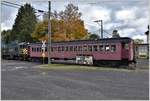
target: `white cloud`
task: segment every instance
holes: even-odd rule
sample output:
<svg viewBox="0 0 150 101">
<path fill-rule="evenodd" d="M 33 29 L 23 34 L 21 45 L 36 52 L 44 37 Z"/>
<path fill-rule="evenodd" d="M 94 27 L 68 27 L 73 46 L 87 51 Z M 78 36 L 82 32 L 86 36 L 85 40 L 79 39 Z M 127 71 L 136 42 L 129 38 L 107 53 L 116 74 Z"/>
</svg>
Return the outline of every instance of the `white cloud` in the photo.
<svg viewBox="0 0 150 101">
<path fill-rule="evenodd" d="M 145 43 L 147 39 L 146 35 L 138 35 L 131 37 L 134 39 L 140 39 L 144 40 L 144 44 Z"/>
<path fill-rule="evenodd" d="M 136 29 L 132 28 L 125 28 L 127 29 L 123 29 L 118 31 L 121 37 L 129 37 L 133 36 L 137 34 L 136 31 Z"/>
<path fill-rule="evenodd" d="M 11 28 L 6 25 L 4 24 L 6 23 L 1 23 L 1 31 L 11 29 Z"/>
<path fill-rule="evenodd" d="M 127 9 L 123 9 L 119 11 L 116 12 L 116 18 L 119 20 L 126 20 L 124 21 L 129 20 L 134 20 L 136 17 L 136 13 L 137 7 L 132 7 L 134 8 Z"/>
<path fill-rule="evenodd" d="M 110 22 L 111 20 L 111 16 L 110 18 L 111 14 L 111 10 L 100 6 L 94 6 L 87 4 L 80 4 L 79 6 L 79 10 L 82 14 L 81 20 L 82 18 L 84 21 L 85 26 L 89 31 L 93 30 L 94 31 L 99 29 L 99 25 L 93 21 L 98 20 L 103 20 L 103 23 Z"/>
<path fill-rule="evenodd" d="M 119 32 L 121 36 L 136 38 L 141 38 L 145 40 L 146 39 L 144 33 L 147 29 L 149 12 L 148 14 L 148 12 L 147 5 L 143 5 L 134 3 L 134 5 L 129 1 L 124 2 L 128 4 L 129 5 L 120 4 L 114 5 L 113 1 L 111 6 L 110 7 L 106 4 L 96 4 L 80 3 L 74 4 L 79 7 L 79 10 L 82 14 L 81 20 L 82 18 L 84 21 L 85 27 L 89 30 L 87 31 L 93 32 L 99 29 L 101 27 L 96 23 L 92 21 L 97 20 L 103 20 L 104 28 L 107 31 L 111 34 L 114 29 L 117 29 Z M 8 29 L 12 28 L 12 26 L 16 17 L 17 11 L 18 13 L 17 9 L 13 10 L 10 10 L 8 14 L 8 11 L 7 13 L 5 12 L 9 9 L 6 7 L 2 9 L 2 17 L 4 17 L 4 19 L 1 24 L 1 28 L 4 29 Z M 64 10 L 65 6 L 69 3 L 63 2 L 52 2 L 52 11 L 55 10 L 57 11 Z M 31 2 L 33 6 L 37 9 L 41 9 L 47 11 L 48 4 L 46 3 L 48 2 Z M 19 3 L 15 2 L 18 4 L 22 4 L 22 2 Z"/>
</svg>

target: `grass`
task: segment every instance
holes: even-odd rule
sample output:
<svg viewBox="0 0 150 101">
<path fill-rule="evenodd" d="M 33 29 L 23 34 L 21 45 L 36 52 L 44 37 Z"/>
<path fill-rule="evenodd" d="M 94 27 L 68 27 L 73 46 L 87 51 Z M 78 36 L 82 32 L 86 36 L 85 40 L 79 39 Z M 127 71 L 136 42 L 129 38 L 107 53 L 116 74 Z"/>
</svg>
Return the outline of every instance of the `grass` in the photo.
<svg viewBox="0 0 150 101">
<path fill-rule="evenodd" d="M 130 72 L 131 70 L 120 68 L 107 67 L 103 67 L 89 66 L 77 65 L 73 65 L 59 64 L 49 64 L 51 65 L 45 64 L 47 65 L 41 65 L 37 66 L 41 69 L 48 70 L 52 70 L 67 71 L 101 71 L 105 70 L 110 71 L 125 71 Z"/>
</svg>

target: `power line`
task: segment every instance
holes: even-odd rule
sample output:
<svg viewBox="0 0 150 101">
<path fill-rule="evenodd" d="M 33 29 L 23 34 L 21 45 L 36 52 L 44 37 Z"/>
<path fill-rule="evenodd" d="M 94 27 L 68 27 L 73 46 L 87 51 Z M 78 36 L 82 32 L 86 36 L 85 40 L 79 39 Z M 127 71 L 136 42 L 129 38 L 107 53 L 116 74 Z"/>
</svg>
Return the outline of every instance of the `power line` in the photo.
<svg viewBox="0 0 150 101">
<path fill-rule="evenodd" d="M 16 4 L 11 2 L 5 1 L 1 1 L 7 3 L 14 5 L 19 6 L 19 7 L 23 5 Z"/>
<path fill-rule="evenodd" d="M 3 3 L 0 3 L 3 5 L 15 8 L 20 8 L 12 5 L 11 5 Z"/>
<path fill-rule="evenodd" d="M 2 1 L 2 5 L 3 4 L 11 7 L 19 8 L 23 5 L 21 5 L 14 3 L 6 1 Z M 34 9 L 41 13 L 46 13 L 48 12 L 40 9 Z M 4 3 L 5 3 L 6 4 L 4 4 Z M 15 5 L 15 6 L 14 7 L 14 5 Z M 17 6 L 19 7 L 16 7 Z"/>
</svg>

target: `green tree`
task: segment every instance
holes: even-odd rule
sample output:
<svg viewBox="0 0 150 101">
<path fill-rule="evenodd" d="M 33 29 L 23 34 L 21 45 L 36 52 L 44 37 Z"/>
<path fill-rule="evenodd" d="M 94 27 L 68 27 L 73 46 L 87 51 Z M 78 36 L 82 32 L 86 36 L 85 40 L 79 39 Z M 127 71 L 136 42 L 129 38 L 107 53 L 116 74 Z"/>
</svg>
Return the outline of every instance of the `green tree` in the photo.
<svg viewBox="0 0 150 101">
<path fill-rule="evenodd" d="M 145 41 L 142 39 L 134 39 L 134 42 L 137 44 L 141 44 Z"/>
<path fill-rule="evenodd" d="M 3 43 L 8 44 L 10 42 L 11 38 L 11 30 L 3 30 L 1 33 L 1 38 Z"/>
<path fill-rule="evenodd" d="M 23 7 L 22 5 L 18 12 L 17 16 L 15 20 L 15 22 L 12 29 L 12 39 L 14 40 L 18 40 L 19 42 L 24 41 L 29 41 L 29 42 L 33 41 L 32 36 L 31 38 L 31 33 L 34 31 L 36 23 L 37 23 L 37 21 L 34 8 L 30 6 L 32 5 L 29 4 L 25 4 Z"/>
<path fill-rule="evenodd" d="M 118 32 L 118 30 L 113 30 L 112 37 L 113 38 L 120 38 L 120 36 Z"/>
<path fill-rule="evenodd" d="M 96 40 L 100 39 L 99 35 L 95 34 L 92 34 L 89 36 L 89 40 Z"/>
</svg>

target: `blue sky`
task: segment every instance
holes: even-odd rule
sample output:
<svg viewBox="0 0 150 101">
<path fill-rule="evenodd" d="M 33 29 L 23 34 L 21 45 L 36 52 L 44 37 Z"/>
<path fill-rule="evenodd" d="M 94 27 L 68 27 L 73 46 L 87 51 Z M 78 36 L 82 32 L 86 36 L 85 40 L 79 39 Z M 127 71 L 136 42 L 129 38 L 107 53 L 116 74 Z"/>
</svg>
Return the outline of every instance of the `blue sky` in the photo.
<svg viewBox="0 0 150 101">
<path fill-rule="evenodd" d="M 98 30 L 99 28 L 98 24 L 95 23 L 94 20 L 103 20 L 104 24 L 104 30 L 109 33 L 111 34 L 113 29 L 117 29 L 121 37 L 130 37 L 134 39 L 138 38 L 146 41 L 146 37 L 144 34 L 144 33 L 147 29 L 148 21 L 149 23 L 148 4 L 148 0 L 66 0 L 51 0 L 52 2 L 52 11 L 57 10 L 55 11 L 60 11 L 65 9 L 65 7 L 68 3 L 72 3 L 77 6 L 78 6 L 79 10 L 82 14 L 82 15 L 81 19 L 85 21 L 84 22 L 86 29 L 88 29 L 88 31 L 94 33 L 99 34 Z M 18 10 L 18 9 L 10 7 L 3 5 L 1 5 L 1 29 L 11 29 L 17 14 Z M 17 1 L 13 0 L 8 2 L 13 2 L 22 5 L 26 3 L 26 2 L 31 3 L 32 6 L 37 9 L 41 9 L 47 11 L 48 7 L 48 2 L 46 1 L 40 0 L 36 1 L 30 0 L 27 1 L 23 0 Z M 106 33 L 103 33 L 106 35 L 103 35 L 108 37 L 110 36 Z"/>
</svg>

